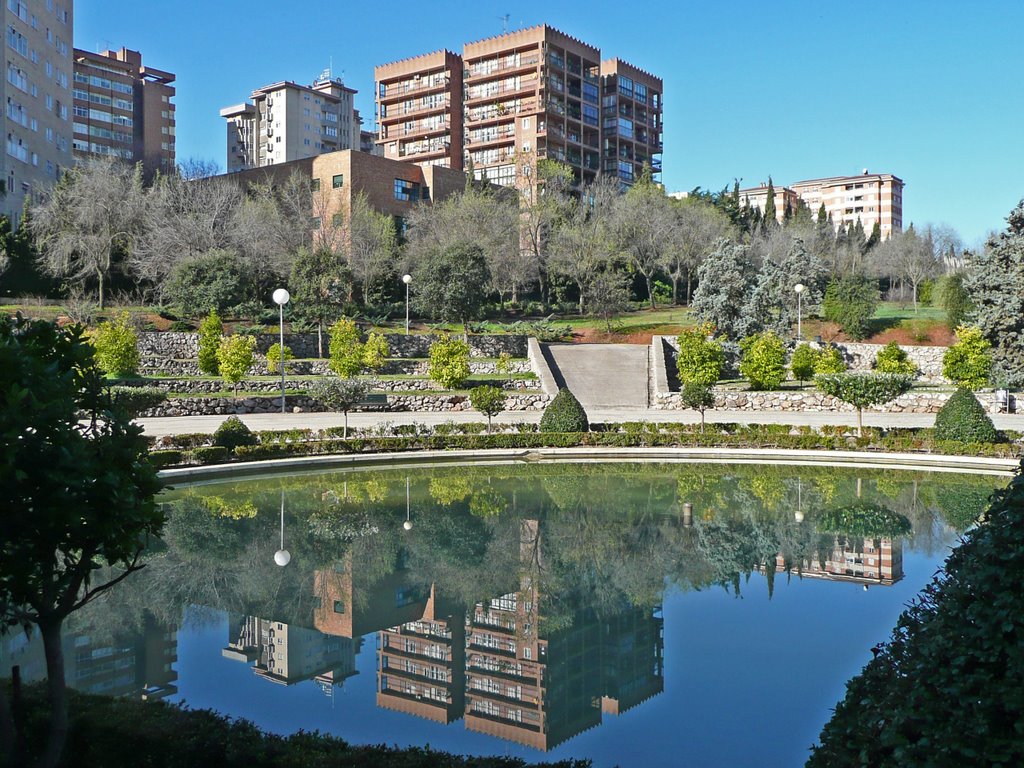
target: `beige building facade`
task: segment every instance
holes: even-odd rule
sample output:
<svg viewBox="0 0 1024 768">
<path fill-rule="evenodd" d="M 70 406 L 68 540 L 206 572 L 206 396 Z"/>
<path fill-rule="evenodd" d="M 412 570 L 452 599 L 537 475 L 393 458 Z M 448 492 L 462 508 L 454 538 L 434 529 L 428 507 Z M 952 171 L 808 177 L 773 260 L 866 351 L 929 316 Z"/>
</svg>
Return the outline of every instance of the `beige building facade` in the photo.
<svg viewBox="0 0 1024 768">
<path fill-rule="evenodd" d="M 904 182 L 892 174 L 869 174 L 866 168 L 860 175 L 832 177 L 800 181 L 790 185 L 791 189 L 806 203 L 816 218 L 823 203 L 827 215 L 831 216 L 837 227 L 840 223 L 853 224 L 859 219 L 865 230 L 870 233 L 876 223 L 880 226 L 882 240 L 902 231 L 902 203 Z"/>
<path fill-rule="evenodd" d="M 571 166 L 578 180 L 591 181 L 602 170 L 617 174 L 622 184 L 631 184 L 648 163 L 656 175 L 661 169 L 662 133 L 662 80 L 617 58 L 602 62 L 600 49 L 545 24 L 465 44 L 460 54 L 445 50 L 376 67 L 378 140 L 386 157 L 424 164 L 440 164 L 455 168 L 472 168 L 474 177 L 502 186 L 530 187 L 535 183 L 537 160 L 552 159 Z"/>
<path fill-rule="evenodd" d="M 220 114 L 227 122 L 227 169 L 229 173 L 280 164 L 327 153 L 360 147 L 360 118 L 352 100 L 356 92 L 326 72 L 309 87 L 286 80 L 265 86 L 252 92 L 250 101 L 221 109 Z"/>
<path fill-rule="evenodd" d="M 778 222 L 785 221 L 787 205 L 791 214 L 795 212 L 799 199 L 797 194 L 792 188 L 784 186 L 780 187 L 773 187 L 775 212 L 775 217 Z M 739 190 L 740 206 L 747 206 L 752 210 L 756 208 L 763 214 L 767 207 L 768 197 L 768 183 L 763 183 L 756 187 Z"/>
<path fill-rule="evenodd" d="M 175 166 L 175 135 L 174 74 L 142 65 L 142 54 L 122 47 L 119 51 L 106 50 L 96 53 L 74 49 L 73 120 L 73 153 L 76 160 L 94 156 L 110 156 L 134 163 L 142 162 L 147 177 L 156 172 L 171 173 Z"/>
<path fill-rule="evenodd" d="M 19 221 L 25 197 L 53 184 L 73 161 L 72 152 L 73 0 L 30 2 L 26 0 L 9 0 L 1 6 L 6 38 L 4 50 L 6 74 L 0 81 L 0 96 L 6 104 L 3 128 L 6 149 L 0 156 L 0 212 L 9 216 L 15 225 Z"/>
</svg>

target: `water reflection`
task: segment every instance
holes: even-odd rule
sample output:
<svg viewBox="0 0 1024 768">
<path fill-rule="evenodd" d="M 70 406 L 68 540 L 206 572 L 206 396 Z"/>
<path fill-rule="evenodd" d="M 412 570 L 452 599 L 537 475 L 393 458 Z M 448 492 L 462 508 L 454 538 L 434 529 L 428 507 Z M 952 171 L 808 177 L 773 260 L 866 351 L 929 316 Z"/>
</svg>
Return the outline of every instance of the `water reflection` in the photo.
<svg viewBox="0 0 1024 768">
<path fill-rule="evenodd" d="M 163 540 L 152 548 L 145 568 L 111 599 L 75 614 L 64 638 L 70 684 L 83 690 L 146 698 L 168 697 L 176 692 L 176 631 L 185 612 L 198 605 L 228 619 L 220 656 L 249 667 L 260 680 L 288 686 L 309 680 L 331 693 L 357 674 L 358 659 L 374 645 L 376 707 L 486 735 L 546 751 L 666 691 L 663 603 L 667 592 L 723 588 L 740 599 L 752 573 L 763 574 L 770 597 L 779 577 L 888 588 L 904 577 L 904 547 L 941 551 L 982 507 L 999 478 L 761 467 L 544 465 L 440 469 L 409 476 L 392 473 L 328 474 L 201 487 L 167 495 L 169 519 Z M 39 638 L 11 635 L 0 640 L 3 669 L 19 663 L 27 680 L 41 679 L 45 670 Z"/>
</svg>

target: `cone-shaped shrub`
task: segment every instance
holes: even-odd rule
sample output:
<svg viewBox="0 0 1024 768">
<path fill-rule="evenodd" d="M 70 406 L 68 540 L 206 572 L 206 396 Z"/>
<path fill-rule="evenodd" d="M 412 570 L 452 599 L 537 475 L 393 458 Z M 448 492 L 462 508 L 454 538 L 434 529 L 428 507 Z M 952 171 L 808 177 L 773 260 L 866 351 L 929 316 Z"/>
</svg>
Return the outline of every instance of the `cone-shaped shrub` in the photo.
<svg viewBox="0 0 1024 768">
<path fill-rule="evenodd" d="M 589 432 L 589 422 L 584 409 L 575 396 L 566 388 L 561 388 L 555 397 L 546 408 L 541 418 L 539 428 L 541 432 Z"/>
<path fill-rule="evenodd" d="M 943 406 L 935 418 L 935 438 L 941 440 L 952 440 L 966 442 L 978 442 L 993 443 L 999 440 L 998 434 L 991 419 L 970 389 L 960 388 Z"/>
</svg>

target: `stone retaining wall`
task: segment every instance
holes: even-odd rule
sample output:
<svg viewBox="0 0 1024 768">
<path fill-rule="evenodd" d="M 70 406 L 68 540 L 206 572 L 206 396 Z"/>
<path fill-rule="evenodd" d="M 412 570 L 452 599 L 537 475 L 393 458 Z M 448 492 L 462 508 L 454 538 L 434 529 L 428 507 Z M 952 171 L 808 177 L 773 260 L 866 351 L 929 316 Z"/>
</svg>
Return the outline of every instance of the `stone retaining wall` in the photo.
<svg viewBox="0 0 1024 768">
<path fill-rule="evenodd" d="M 228 386 L 221 380 L 191 379 L 163 379 L 155 381 L 129 381 L 125 383 L 131 386 L 154 386 L 168 392 L 187 394 L 207 394 L 231 391 L 232 387 Z M 366 378 L 367 383 L 372 390 L 388 392 L 412 392 L 437 390 L 441 386 L 429 379 L 419 379 L 385 380 Z M 537 380 L 515 379 L 510 380 L 500 377 L 473 381 L 473 386 L 492 385 L 506 390 L 523 391 L 539 391 Z M 246 392 L 279 393 L 281 389 L 281 381 L 264 381 L 244 380 L 239 383 L 238 390 Z M 285 391 L 307 390 L 313 381 L 285 378 Z"/>
<path fill-rule="evenodd" d="M 146 375 L 191 376 L 204 375 L 199 371 L 198 362 L 194 359 L 190 360 L 164 359 L 150 357 L 141 359 L 139 372 Z M 427 376 L 428 361 L 412 359 L 391 359 L 378 372 L 383 375 L 404 375 Z M 328 360 L 324 359 L 291 360 L 287 365 L 288 375 L 325 375 L 330 373 Z M 493 361 L 470 360 L 470 370 L 472 374 L 486 374 L 497 373 L 497 363 Z M 530 361 L 522 359 L 514 359 L 509 362 L 509 373 L 528 373 L 533 372 Z M 270 375 L 265 356 L 258 356 L 255 365 L 248 372 L 248 376 L 261 376 Z"/>
<path fill-rule="evenodd" d="M 254 413 L 280 413 L 280 397 L 255 396 L 240 398 L 174 398 L 142 413 L 142 417 L 249 414 Z M 444 395 L 388 394 L 386 406 L 360 408 L 359 411 L 418 412 L 469 411 L 473 408 L 465 395 Z M 505 411 L 542 411 L 551 398 L 541 393 L 509 393 L 506 400 Z M 289 412 L 323 412 L 327 410 L 313 398 L 303 395 L 289 395 L 286 400 L 286 407 Z"/>
<path fill-rule="evenodd" d="M 856 411 L 853 407 L 834 398 L 823 394 L 811 388 L 803 392 L 785 391 L 758 392 L 729 390 L 715 387 L 715 408 L 742 411 L 780 411 L 851 412 Z M 866 409 L 875 412 L 898 413 L 937 413 L 953 392 L 930 392 L 912 391 L 891 402 L 877 408 Z M 679 392 L 658 392 L 650 407 L 655 410 L 683 410 Z M 1000 413 L 993 392 L 974 393 L 981 404 L 991 413 Z"/>
</svg>

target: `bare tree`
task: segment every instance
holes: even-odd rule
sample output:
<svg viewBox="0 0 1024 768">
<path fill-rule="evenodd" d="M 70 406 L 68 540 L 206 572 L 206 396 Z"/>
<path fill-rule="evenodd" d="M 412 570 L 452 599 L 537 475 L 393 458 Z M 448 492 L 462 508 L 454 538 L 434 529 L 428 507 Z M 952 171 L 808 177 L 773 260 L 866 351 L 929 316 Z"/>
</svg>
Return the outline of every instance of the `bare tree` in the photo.
<svg viewBox="0 0 1024 768">
<path fill-rule="evenodd" d="M 68 278 L 79 283 L 95 278 L 100 309 L 104 307 L 106 283 L 118 259 L 130 253 L 140 228 L 143 197 L 141 166 L 133 166 L 108 158 L 92 158 L 77 167 L 67 170 L 58 182 L 31 211 L 31 228 L 39 246 L 41 266 L 51 275 Z"/>
<path fill-rule="evenodd" d="M 542 297 L 546 302 L 549 298 L 548 261 L 548 246 L 552 230 L 567 212 L 571 200 L 570 191 L 575 182 L 572 167 L 547 158 L 537 159 L 532 151 L 517 154 L 517 186 L 521 194 L 519 227 L 520 251 L 536 274 Z"/>
<path fill-rule="evenodd" d="M 936 275 L 939 270 L 940 261 L 936 254 L 930 227 L 925 227 L 923 234 L 918 234 L 912 224 L 907 230 L 892 236 L 877 248 L 877 263 L 891 270 L 892 274 L 897 276 L 911 287 L 914 312 L 918 307 L 918 290 L 922 282 Z"/>
<path fill-rule="evenodd" d="M 679 225 L 675 210 L 661 187 L 646 178 L 641 178 L 626 194 L 617 198 L 614 205 L 613 226 L 618 245 L 626 255 L 630 264 L 645 280 L 651 309 L 657 309 L 652 286 L 653 277 L 666 261 L 666 256 L 678 248 Z"/>
<path fill-rule="evenodd" d="M 393 263 L 397 247 L 397 238 L 394 221 L 391 217 L 373 209 L 364 193 L 359 193 L 353 198 L 345 228 L 345 244 L 348 254 L 348 260 L 354 279 L 361 283 L 364 303 L 369 304 L 372 292 L 379 281 Z"/>
<path fill-rule="evenodd" d="M 671 279 L 673 288 L 673 303 L 678 304 L 679 283 L 685 279 L 685 303 L 689 304 L 691 295 L 692 279 L 705 257 L 713 248 L 715 243 L 721 238 L 731 239 L 735 237 L 735 229 L 726 216 L 713 206 L 699 199 L 685 199 L 674 204 L 677 230 L 672 247 L 663 254 L 661 267 Z"/>
</svg>

